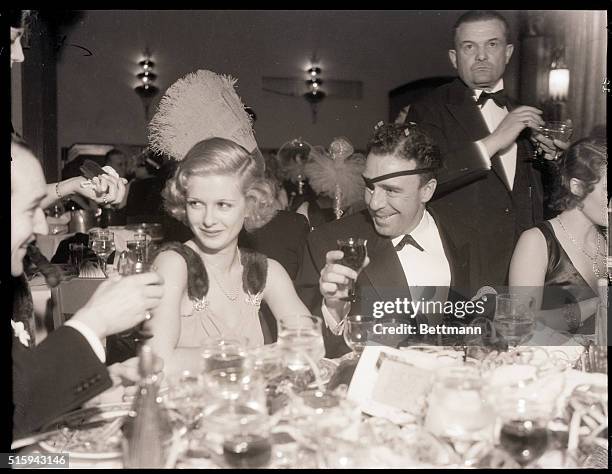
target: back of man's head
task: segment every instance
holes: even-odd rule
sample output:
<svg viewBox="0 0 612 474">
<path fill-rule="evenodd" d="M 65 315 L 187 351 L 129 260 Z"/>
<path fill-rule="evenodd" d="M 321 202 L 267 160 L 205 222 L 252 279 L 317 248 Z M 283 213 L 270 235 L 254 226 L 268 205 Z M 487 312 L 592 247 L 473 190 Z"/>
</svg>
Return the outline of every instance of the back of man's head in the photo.
<svg viewBox="0 0 612 474">
<path fill-rule="evenodd" d="M 472 10 L 463 14 L 458 18 L 453 27 L 453 42 L 457 41 L 456 40 L 457 31 L 461 25 L 468 23 L 483 21 L 496 20 L 500 21 L 504 27 L 506 44 L 511 44 L 510 31 L 509 25 L 504 16 L 497 12 L 492 10 Z"/>
<path fill-rule="evenodd" d="M 40 176 L 44 181 L 44 176 L 42 173 L 42 167 L 27 143 L 14 132 L 11 137 L 11 192 L 13 195 L 16 191 L 28 193 L 28 181 L 33 180 L 40 181 Z"/>
</svg>

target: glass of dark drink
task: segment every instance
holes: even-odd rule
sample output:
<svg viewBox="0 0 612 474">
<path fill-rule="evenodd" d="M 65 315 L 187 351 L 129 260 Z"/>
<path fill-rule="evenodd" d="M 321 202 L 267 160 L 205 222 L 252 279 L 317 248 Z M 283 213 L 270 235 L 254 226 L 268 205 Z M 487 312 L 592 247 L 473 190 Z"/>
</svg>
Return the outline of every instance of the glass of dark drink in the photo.
<svg viewBox="0 0 612 474">
<path fill-rule="evenodd" d="M 226 463 L 231 467 L 246 468 L 266 467 L 270 463 L 272 455 L 272 447 L 264 378 L 254 371 L 244 368 L 226 368 L 212 370 L 204 374 L 203 379 L 207 396 L 203 421 L 211 440 L 218 439 Z"/>
<path fill-rule="evenodd" d="M 507 452 L 513 459 L 523 467 L 533 465 L 547 450 L 549 437 L 547 425 L 552 415 L 553 408 L 548 402 L 531 398 L 518 398 L 510 397 L 505 400 L 501 400 L 498 406 L 501 423 L 501 430 L 499 436 L 500 447 Z"/>
<path fill-rule="evenodd" d="M 338 263 L 348 267 L 356 271 L 360 270 L 366 258 L 366 241 L 363 239 L 350 237 L 346 239 L 341 239 L 337 241 L 338 249 L 344 253 L 343 258 Z M 355 282 L 353 279 L 349 284 L 348 294 L 345 300 L 353 303 L 356 301 Z"/>
<path fill-rule="evenodd" d="M 268 466 L 272 455 L 272 445 L 269 437 L 258 434 L 242 434 L 240 433 L 226 438 L 223 444 L 223 456 L 228 465 L 237 468 L 259 468 Z"/>
</svg>

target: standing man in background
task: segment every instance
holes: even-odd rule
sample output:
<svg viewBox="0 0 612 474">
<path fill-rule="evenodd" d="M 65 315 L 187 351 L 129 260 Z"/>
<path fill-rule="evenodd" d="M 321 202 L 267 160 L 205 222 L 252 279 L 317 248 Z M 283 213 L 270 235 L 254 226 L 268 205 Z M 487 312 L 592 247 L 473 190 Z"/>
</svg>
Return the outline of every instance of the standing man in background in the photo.
<svg viewBox="0 0 612 474">
<path fill-rule="evenodd" d="M 418 123 L 435 141 L 440 148 L 446 171 L 454 173 L 477 169 L 487 169 L 484 173 L 471 174 L 472 180 L 462 182 L 460 187 L 432 202 L 431 206 L 444 218 L 461 222 L 463 237 L 467 241 L 476 239 L 480 264 L 475 276 L 477 285 L 506 285 L 510 259 L 518 237 L 522 232 L 543 219 L 543 188 L 541 178 L 542 165 L 533 161 L 535 142 L 548 160 L 556 158 L 556 148 L 564 148 L 563 143 L 553 143 L 536 132 L 543 124 L 542 111 L 536 108 L 517 104 L 505 95 L 503 76 L 514 50 L 507 22 L 503 16 L 493 11 L 470 11 L 460 17 L 454 25 L 454 49 L 449 50 L 449 59 L 460 77 L 438 88 L 410 108 L 407 119 Z"/>
</svg>

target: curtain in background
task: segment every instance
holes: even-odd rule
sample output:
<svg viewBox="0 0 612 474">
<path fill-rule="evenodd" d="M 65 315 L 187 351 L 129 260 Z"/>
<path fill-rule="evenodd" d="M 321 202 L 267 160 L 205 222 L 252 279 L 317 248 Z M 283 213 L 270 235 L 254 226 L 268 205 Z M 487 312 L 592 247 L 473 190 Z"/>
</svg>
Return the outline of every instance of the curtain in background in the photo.
<svg viewBox="0 0 612 474">
<path fill-rule="evenodd" d="M 602 83 L 607 77 L 607 11 L 567 11 L 558 13 L 565 15 L 564 22 L 565 56 L 567 64 L 570 70 L 570 83 L 568 101 L 569 116 L 574 121 L 574 132 L 572 141 L 588 135 L 595 126 L 602 125 L 605 130 L 606 120 L 606 107 L 607 95 L 602 89 Z"/>
</svg>

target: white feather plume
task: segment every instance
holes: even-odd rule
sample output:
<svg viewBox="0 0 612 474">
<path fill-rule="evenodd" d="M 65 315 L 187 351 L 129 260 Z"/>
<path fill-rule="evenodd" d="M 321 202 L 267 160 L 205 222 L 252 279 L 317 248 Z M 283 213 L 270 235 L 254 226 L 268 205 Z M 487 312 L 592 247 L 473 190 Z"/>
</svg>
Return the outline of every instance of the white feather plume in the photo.
<svg viewBox="0 0 612 474">
<path fill-rule="evenodd" d="M 156 152 L 165 154 L 178 161 L 182 160 L 191 147 L 202 140 L 213 137 L 222 137 L 236 142 L 251 152 L 257 148 L 252 127 L 252 121 L 241 100 L 234 90 L 236 79 L 226 75 L 220 75 L 208 70 L 199 70 L 183 77 L 170 86 L 161 100 L 157 111 L 149 125 L 149 137 L 150 147 Z"/>
<path fill-rule="evenodd" d="M 328 153 L 323 147 L 317 146 L 312 148 L 304 170 L 310 185 L 316 193 L 335 198 L 336 190 L 336 184 L 338 184 L 341 192 L 342 202 L 342 207 L 347 207 L 363 199 L 365 185 L 362 178 L 362 174 L 365 168 L 365 158 L 362 154 L 353 153 L 353 149 L 345 138 L 335 139 L 330 148 L 332 154 Z M 334 153 L 335 149 L 341 152 Z M 337 146 L 340 142 L 342 146 Z"/>
</svg>

